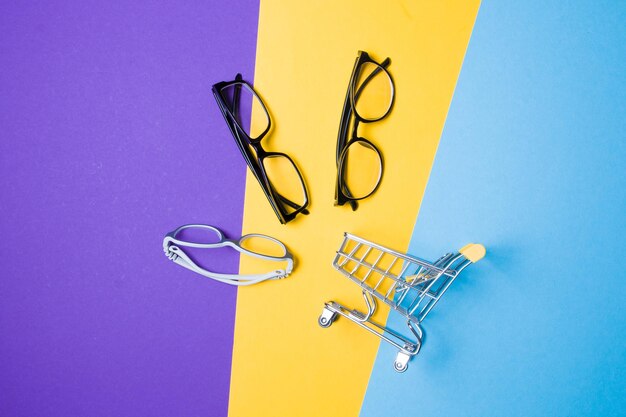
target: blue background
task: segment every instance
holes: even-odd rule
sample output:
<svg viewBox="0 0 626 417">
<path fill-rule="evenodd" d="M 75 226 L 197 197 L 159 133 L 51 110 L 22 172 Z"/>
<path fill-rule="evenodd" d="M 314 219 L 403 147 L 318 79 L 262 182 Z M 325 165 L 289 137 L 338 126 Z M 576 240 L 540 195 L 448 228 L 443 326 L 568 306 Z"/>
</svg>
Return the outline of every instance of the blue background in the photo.
<svg viewBox="0 0 626 417">
<path fill-rule="evenodd" d="M 626 275 L 624 271 L 626 187 L 625 113 L 626 109 L 626 6 L 624 2 L 482 2 L 409 250 L 412 254 L 431 259 L 470 242 L 482 242 L 487 248 L 487 257 L 464 272 L 423 323 L 428 338 L 405 374 L 398 374 L 391 368 L 396 351 L 386 343 L 381 345 L 360 416 L 388 415 L 459 416 L 604 416 L 625 414 L 626 326 L 624 308 Z M 388 323 L 402 330 L 405 322 L 392 312 Z"/>
</svg>

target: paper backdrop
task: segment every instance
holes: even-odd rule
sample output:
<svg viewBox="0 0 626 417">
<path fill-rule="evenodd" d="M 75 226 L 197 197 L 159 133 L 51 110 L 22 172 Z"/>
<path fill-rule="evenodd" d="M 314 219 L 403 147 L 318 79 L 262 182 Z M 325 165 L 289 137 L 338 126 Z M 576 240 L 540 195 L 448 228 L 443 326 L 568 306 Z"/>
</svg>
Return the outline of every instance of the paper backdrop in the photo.
<svg viewBox="0 0 626 417">
<path fill-rule="evenodd" d="M 624 408 L 625 367 L 624 276 L 619 260 L 624 246 L 626 196 L 624 131 L 626 54 L 626 8 L 618 2 L 486 2 L 470 1 L 416 2 L 286 2 L 262 1 L 107 4 L 80 2 L 35 5 L 9 4 L 0 7 L 0 228 L 0 416 L 382 416 L 619 415 Z M 391 369 L 395 351 L 345 319 L 324 330 L 316 322 L 326 300 L 361 307 L 360 290 L 330 266 L 345 230 L 397 249 L 430 259 L 475 240 L 489 250 L 485 259 L 465 271 L 423 324 L 427 334 L 422 350 L 403 375 Z M 393 110 L 385 121 L 360 127 L 360 134 L 376 143 L 386 159 L 381 188 L 356 211 L 333 205 L 336 136 L 349 76 L 359 49 L 380 61 L 389 56 L 397 94 Z M 256 86 L 272 113 L 274 128 L 263 144 L 268 150 L 286 152 L 298 163 L 309 188 L 311 214 L 281 226 L 243 161 L 209 90 L 214 82 L 233 79 L 237 71 Z M 248 232 L 267 233 L 283 240 L 296 255 L 296 267 L 289 279 L 238 290 L 202 278 L 166 260 L 161 245 L 163 235 L 184 223 L 214 223 L 232 238 Z M 226 250 L 204 257 L 212 268 L 223 272 L 252 271 L 257 265 Z M 382 307 L 375 318 L 384 322 L 388 311 Z M 388 324 L 398 326 L 399 318 L 390 313 Z"/>
</svg>

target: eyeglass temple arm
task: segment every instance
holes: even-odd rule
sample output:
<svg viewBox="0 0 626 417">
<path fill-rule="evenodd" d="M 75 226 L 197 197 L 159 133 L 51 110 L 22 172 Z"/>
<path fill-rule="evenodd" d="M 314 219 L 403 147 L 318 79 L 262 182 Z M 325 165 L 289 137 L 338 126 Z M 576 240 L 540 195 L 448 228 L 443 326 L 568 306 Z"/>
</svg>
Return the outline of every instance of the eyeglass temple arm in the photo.
<svg viewBox="0 0 626 417">
<path fill-rule="evenodd" d="M 242 286 L 255 284 L 270 279 L 281 279 L 287 277 L 291 272 L 293 268 L 293 260 L 290 258 L 280 259 L 288 263 L 286 269 L 280 269 L 263 274 L 243 275 L 245 274 L 224 274 L 212 272 L 198 266 L 186 253 L 176 246 L 169 246 L 165 253 L 167 257 L 179 265 L 199 274 L 217 281 L 237 286 Z"/>
<path fill-rule="evenodd" d="M 223 99 L 224 104 L 230 112 L 232 116 L 236 118 L 239 110 L 239 101 L 240 97 L 241 85 L 235 83 L 234 88 L 232 104 L 229 108 L 227 99 Z M 239 130 L 236 123 L 233 119 L 233 129 L 231 129 L 236 136 L 239 141 L 241 141 L 241 138 L 239 134 Z M 238 72 L 235 78 L 235 81 L 242 81 L 243 79 L 241 74 Z"/>
<path fill-rule="evenodd" d="M 239 108 L 239 100 L 240 96 L 241 86 L 240 84 L 235 84 L 234 89 L 233 99 L 231 113 L 234 115 L 238 112 Z M 242 76 L 239 72 L 235 77 L 235 81 L 243 81 Z"/>
</svg>

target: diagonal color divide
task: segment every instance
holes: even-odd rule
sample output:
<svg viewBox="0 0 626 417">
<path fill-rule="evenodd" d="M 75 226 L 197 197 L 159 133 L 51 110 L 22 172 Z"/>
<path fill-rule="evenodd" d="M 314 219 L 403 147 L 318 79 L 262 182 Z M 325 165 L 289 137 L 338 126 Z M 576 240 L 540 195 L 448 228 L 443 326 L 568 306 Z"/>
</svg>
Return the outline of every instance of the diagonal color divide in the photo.
<svg viewBox="0 0 626 417">
<path fill-rule="evenodd" d="M 286 152 L 295 159 L 306 178 L 311 196 L 310 214 L 284 226 L 280 225 L 254 178 L 248 176 L 243 231 L 265 233 L 283 240 L 296 255 L 298 263 L 293 275 L 286 280 L 240 289 L 238 294 L 229 413 L 230 417 L 267 416 L 358 416 L 379 341 L 350 323 L 340 320 L 327 330 L 316 324 L 324 302 L 331 299 L 360 306 L 360 290 L 332 269 L 331 261 L 345 231 L 349 231 L 393 248 L 402 249 L 407 247 L 478 8 L 479 1 L 417 2 L 321 2 L 313 3 L 261 1 L 255 84 L 274 117 L 274 130 L 267 140 L 267 150 Z M 376 142 L 384 154 L 386 169 L 381 188 L 354 213 L 347 207 L 333 207 L 334 180 L 336 171 L 334 158 L 338 123 L 350 72 L 358 49 L 366 50 L 376 59 L 392 58 L 390 69 L 396 83 L 397 95 L 393 111 L 385 121 L 363 128 L 362 135 Z M 243 272 L 255 271 L 256 262 L 245 258 L 240 265 Z M 386 319 L 384 310 L 377 318 L 381 321 Z"/>
</svg>

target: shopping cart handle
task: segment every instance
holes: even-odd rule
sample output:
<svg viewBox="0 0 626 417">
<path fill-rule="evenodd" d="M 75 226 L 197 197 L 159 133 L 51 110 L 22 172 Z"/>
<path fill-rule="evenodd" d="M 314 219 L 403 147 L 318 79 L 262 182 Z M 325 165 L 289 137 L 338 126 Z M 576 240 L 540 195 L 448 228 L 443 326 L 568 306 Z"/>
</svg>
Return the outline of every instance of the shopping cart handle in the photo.
<svg viewBox="0 0 626 417">
<path fill-rule="evenodd" d="M 465 246 L 458 251 L 473 263 L 477 262 L 485 256 L 486 250 L 484 246 L 480 244 L 471 243 Z"/>
</svg>

